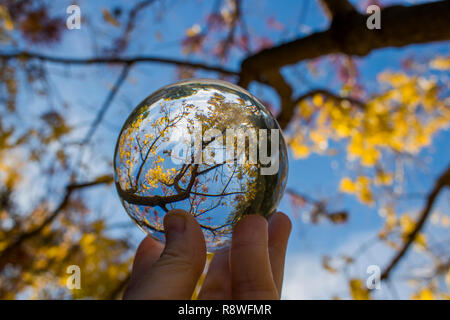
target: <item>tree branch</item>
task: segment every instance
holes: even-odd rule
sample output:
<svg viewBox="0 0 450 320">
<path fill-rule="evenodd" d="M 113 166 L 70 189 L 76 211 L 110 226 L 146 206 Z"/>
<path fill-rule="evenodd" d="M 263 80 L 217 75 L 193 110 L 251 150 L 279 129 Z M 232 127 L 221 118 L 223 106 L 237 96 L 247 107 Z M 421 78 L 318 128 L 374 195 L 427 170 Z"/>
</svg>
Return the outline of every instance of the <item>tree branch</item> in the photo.
<svg viewBox="0 0 450 320">
<path fill-rule="evenodd" d="M 450 40 L 450 1 L 439 1 L 411 6 L 390 6 L 381 10 L 382 21 L 380 30 L 369 30 L 366 26 L 366 16 L 355 11 L 346 14 L 344 20 L 334 20 L 326 31 L 317 32 L 305 37 L 270 48 L 266 49 L 246 58 L 241 65 L 240 85 L 246 87 L 260 75 L 265 73 L 269 69 L 278 69 L 284 66 L 334 53 L 340 53 L 351 55 L 364 56 L 376 49 L 390 47 L 400 47 L 412 44 L 425 43 L 436 41 Z"/>
<path fill-rule="evenodd" d="M 65 194 L 59 204 L 47 218 L 37 227 L 33 229 L 20 234 L 21 235 L 12 242 L 1 252 L 0 257 L 0 270 L 3 265 L 4 257 L 8 257 L 8 255 L 21 245 L 24 241 L 28 240 L 39 234 L 44 228 L 51 224 L 54 220 L 65 208 L 68 204 L 73 191 L 91 187 L 96 186 L 102 184 L 107 184 L 112 182 L 113 180 L 112 176 L 108 175 L 104 175 L 106 176 L 101 176 L 94 180 L 89 182 L 81 183 L 69 184 L 66 188 Z"/>
<path fill-rule="evenodd" d="M 241 64 L 241 70 L 238 72 L 217 66 L 213 66 L 182 60 L 150 56 L 122 57 L 72 58 L 55 57 L 26 51 L 14 53 L 0 53 L 0 59 L 6 60 L 13 59 L 36 59 L 53 63 L 74 64 L 109 64 L 158 63 L 181 66 L 215 72 L 226 75 L 239 76 L 238 84 L 243 87 L 248 87 L 251 81 L 260 81 L 273 87 L 280 96 L 281 109 L 288 110 L 282 112 L 279 117 L 280 125 L 284 128 L 291 118 L 295 103 L 292 97 L 292 89 L 280 73 L 280 68 L 302 61 L 336 53 L 340 53 L 350 55 L 363 56 L 376 49 L 391 47 L 401 47 L 406 45 L 450 40 L 450 1 L 440 1 L 410 6 L 392 6 L 381 9 L 382 25 L 380 30 L 371 30 L 366 27 L 367 16 L 356 11 L 347 0 L 323 0 L 323 2 L 333 14 L 332 22 L 327 30 L 314 33 L 308 36 L 270 48 L 261 51 L 244 59 Z"/>
<path fill-rule="evenodd" d="M 321 0 L 322 3 L 326 8 L 331 18 L 332 17 L 333 17 L 345 14 L 349 12 L 356 12 L 356 10 L 352 4 L 347 0 Z"/>
<path fill-rule="evenodd" d="M 310 213 L 312 223 L 317 223 L 320 217 L 324 217 L 332 223 L 339 224 L 343 223 L 347 221 L 349 216 L 348 212 L 343 210 L 331 212 L 328 211 L 326 207 L 326 200 L 317 200 L 310 197 L 304 194 L 298 192 L 291 188 L 286 189 L 286 193 L 290 195 L 293 199 L 298 201 L 301 203 L 308 203 L 313 207 Z"/>
<path fill-rule="evenodd" d="M 406 240 L 403 245 L 403 246 L 394 257 L 390 263 L 382 273 L 381 276 L 381 280 L 384 280 L 388 279 L 392 271 L 398 264 L 408 250 L 418 234 L 424 226 L 427 219 L 431 212 L 431 210 L 440 192 L 446 187 L 450 187 L 450 166 L 448 166 L 444 173 L 440 176 L 432 190 L 429 194 L 427 198 L 426 204 L 421 213 L 413 231 L 408 235 Z"/>
<path fill-rule="evenodd" d="M 293 91 L 289 83 L 283 77 L 279 70 L 271 70 L 268 72 L 266 72 L 261 80 L 275 89 L 280 98 L 281 111 L 277 118 L 281 127 L 281 128 L 285 128 L 291 119 L 286 117 L 287 114 L 283 110 L 294 110 L 294 106 L 295 104 L 292 98 Z"/>
<path fill-rule="evenodd" d="M 157 63 L 188 67 L 196 69 L 202 69 L 202 70 L 215 72 L 226 75 L 236 76 L 240 73 L 217 66 L 212 66 L 200 63 L 197 63 L 184 60 L 166 58 L 151 56 L 114 57 L 79 58 L 71 57 L 73 58 L 58 57 L 25 51 L 20 52 L 12 53 L 0 53 L 0 60 L 25 59 L 35 59 L 48 62 L 62 64 L 86 65 L 97 64 L 124 64 L 147 63 Z"/>
<path fill-rule="evenodd" d="M 125 64 L 119 76 L 114 85 L 109 92 L 96 117 L 90 127 L 84 138 L 81 143 L 83 145 L 88 143 L 95 132 L 112 102 L 119 89 L 125 80 L 128 74 L 132 64 Z"/>
<path fill-rule="evenodd" d="M 303 100 L 311 98 L 317 94 L 323 95 L 327 98 L 339 103 L 345 101 L 346 101 L 362 110 L 365 108 L 365 103 L 360 100 L 348 97 L 339 96 L 328 90 L 324 89 L 313 89 L 303 94 L 295 99 L 292 103 L 284 105 L 277 117 L 278 122 L 281 128 L 285 128 L 289 123 L 293 117 L 295 112 L 295 107 Z"/>
</svg>

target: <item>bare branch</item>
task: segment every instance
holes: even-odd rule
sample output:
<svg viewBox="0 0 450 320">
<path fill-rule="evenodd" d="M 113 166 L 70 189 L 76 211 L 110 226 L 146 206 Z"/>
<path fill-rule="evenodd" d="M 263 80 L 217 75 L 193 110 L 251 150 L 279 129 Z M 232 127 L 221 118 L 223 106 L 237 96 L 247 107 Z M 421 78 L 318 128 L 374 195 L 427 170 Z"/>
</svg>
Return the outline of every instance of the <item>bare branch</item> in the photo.
<svg viewBox="0 0 450 320">
<path fill-rule="evenodd" d="M 331 212 L 328 211 L 326 207 L 326 200 L 317 200 L 310 197 L 304 194 L 302 194 L 290 188 L 285 191 L 294 198 L 292 199 L 298 200 L 303 203 L 307 203 L 311 205 L 312 209 L 310 213 L 311 218 L 311 222 L 317 223 L 319 218 L 323 217 L 330 221 L 330 222 L 335 224 L 339 224 L 343 223 L 347 221 L 349 216 L 348 212 L 343 210 Z"/>
<path fill-rule="evenodd" d="M 121 72 L 114 85 L 109 92 L 96 117 L 91 125 L 89 130 L 84 138 L 81 143 L 83 145 L 88 143 L 95 132 L 98 126 L 101 122 L 105 114 L 112 102 L 120 87 L 125 80 L 128 74 L 132 64 L 125 64 Z"/>
<path fill-rule="evenodd" d="M 196 195 L 208 197 L 223 197 L 236 194 L 244 194 L 247 192 L 238 192 L 240 191 L 226 193 L 212 194 L 203 193 L 199 192 L 192 191 L 189 193 Z"/>
<path fill-rule="evenodd" d="M 154 3 L 156 0 L 143 0 L 136 4 L 129 12 L 127 22 L 124 29 L 122 34 L 116 41 L 115 45 L 111 51 L 114 53 L 120 52 L 126 49 L 129 43 L 129 39 L 130 35 L 134 29 L 136 24 L 138 14 L 147 7 Z"/>
<path fill-rule="evenodd" d="M 124 64 L 147 63 L 157 63 L 188 67 L 196 69 L 202 69 L 202 70 L 215 72 L 226 75 L 236 76 L 240 73 L 227 69 L 223 68 L 220 66 L 212 66 L 200 63 L 197 63 L 184 60 L 165 58 L 153 56 L 116 57 L 79 58 L 72 58 L 58 57 L 25 51 L 20 52 L 12 53 L 0 53 L 0 60 L 23 59 L 35 59 L 52 63 L 81 65 L 102 64 Z"/>
<path fill-rule="evenodd" d="M 264 73 L 263 78 L 259 80 L 261 80 L 267 84 L 273 87 L 279 96 L 280 97 L 281 111 L 277 118 L 281 127 L 281 128 L 285 128 L 291 119 L 285 116 L 290 112 L 284 112 L 284 110 L 294 110 L 294 106 L 295 104 L 292 98 L 293 91 L 289 83 L 287 82 L 279 71 L 280 70 L 271 70 Z"/>
<path fill-rule="evenodd" d="M 432 190 L 429 194 L 427 198 L 426 204 L 421 213 L 416 223 L 413 231 L 409 233 L 401 249 L 397 253 L 381 275 L 381 280 L 385 280 L 388 279 L 393 269 L 397 266 L 400 261 L 404 256 L 419 233 L 425 224 L 426 221 L 440 192 L 446 187 L 450 187 L 450 166 L 448 166 L 444 173 L 440 176 Z"/>
</svg>

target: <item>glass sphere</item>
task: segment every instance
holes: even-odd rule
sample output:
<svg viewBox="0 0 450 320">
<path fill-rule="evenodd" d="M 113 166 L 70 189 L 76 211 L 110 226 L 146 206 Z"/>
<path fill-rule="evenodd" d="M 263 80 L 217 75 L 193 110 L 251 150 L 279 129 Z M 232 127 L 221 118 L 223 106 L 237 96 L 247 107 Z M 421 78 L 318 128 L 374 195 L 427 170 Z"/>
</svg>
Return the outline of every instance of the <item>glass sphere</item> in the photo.
<svg viewBox="0 0 450 320">
<path fill-rule="evenodd" d="M 127 119 L 120 133 L 115 150 L 114 161 L 115 182 L 118 193 L 128 214 L 140 228 L 160 241 L 164 241 L 163 217 L 169 211 L 176 208 L 185 210 L 195 217 L 203 230 L 208 250 L 213 251 L 229 245 L 234 225 L 245 215 L 258 214 L 268 218 L 277 207 L 285 189 L 288 167 L 288 159 L 286 145 L 279 126 L 275 119 L 264 105 L 246 90 L 225 81 L 206 79 L 194 79 L 169 85 L 151 94 L 138 105 Z"/>
</svg>

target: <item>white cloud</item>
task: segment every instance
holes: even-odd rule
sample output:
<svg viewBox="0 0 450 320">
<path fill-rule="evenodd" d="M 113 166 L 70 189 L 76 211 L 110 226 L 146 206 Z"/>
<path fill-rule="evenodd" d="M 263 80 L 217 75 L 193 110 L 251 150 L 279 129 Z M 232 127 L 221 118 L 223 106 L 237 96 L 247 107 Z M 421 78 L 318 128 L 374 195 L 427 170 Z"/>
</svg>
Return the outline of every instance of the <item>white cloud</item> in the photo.
<svg viewBox="0 0 450 320">
<path fill-rule="evenodd" d="M 349 299 L 348 283 L 348 279 L 340 272 L 333 274 L 325 270 L 322 265 L 323 252 L 313 251 L 301 253 L 289 251 L 286 259 L 285 272 L 282 295 L 282 299 L 330 299 L 336 296 L 342 299 Z M 369 265 L 378 265 L 382 270 L 385 263 L 389 260 L 394 252 L 386 246 L 378 242 L 361 255 L 354 266 L 350 270 L 350 277 L 360 277 L 364 282 L 369 275 L 365 273 Z M 361 233 L 356 233 L 338 245 L 331 256 L 335 257 L 341 254 L 348 254 L 351 256 L 362 244 L 368 241 L 378 241 L 373 239 L 375 230 L 372 232 L 369 231 Z M 394 276 L 394 280 L 395 290 L 384 282 L 381 285 L 381 290 L 375 290 L 373 293 L 374 298 L 383 299 L 390 299 L 395 298 L 408 299 L 412 289 L 406 285 L 405 281 L 400 281 Z M 409 268 L 404 265 L 399 267 L 399 274 L 403 273 Z"/>
<path fill-rule="evenodd" d="M 326 299 L 331 298 L 333 294 L 338 294 L 346 289 L 346 284 L 342 276 L 338 275 L 334 275 L 323 269 L 321 265 L 321 258 L 319 255 L 307 254 L 296 254 L 287 257 L 282 295 L 282 299 Z"/>
</svg>

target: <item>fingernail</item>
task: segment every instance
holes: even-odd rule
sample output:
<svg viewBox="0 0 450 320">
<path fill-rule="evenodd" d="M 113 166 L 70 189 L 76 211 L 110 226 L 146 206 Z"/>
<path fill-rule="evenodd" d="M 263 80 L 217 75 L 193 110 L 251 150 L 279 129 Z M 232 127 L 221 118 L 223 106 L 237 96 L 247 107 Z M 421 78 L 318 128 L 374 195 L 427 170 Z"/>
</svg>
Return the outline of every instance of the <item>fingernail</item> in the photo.
<svg viewBox="0 0 450 320">
<path fill-rule="evenodd" d="M 183 233 L 185 229 L 185 218 L 181 215 L 177 214 L 169 213 L 166 218 L 165 220 L 166 228 L 166 233 L 171 233 L 169 234 L 176 233 Z"/>
</svg>

